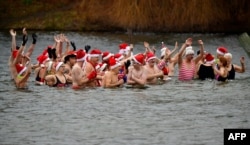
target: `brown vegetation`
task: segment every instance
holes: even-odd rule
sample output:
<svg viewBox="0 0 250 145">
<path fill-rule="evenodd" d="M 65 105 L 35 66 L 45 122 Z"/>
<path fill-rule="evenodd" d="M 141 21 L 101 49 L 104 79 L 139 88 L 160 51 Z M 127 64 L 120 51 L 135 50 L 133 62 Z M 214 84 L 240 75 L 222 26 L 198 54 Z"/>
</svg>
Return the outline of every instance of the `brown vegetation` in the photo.
<svg viewBox="0 0 250 145">
<path fill-rule="evenodd" d="M 0 7 L 1 15 L 0 13 L 1 22 L 0 26 L 7 29 L 11 27 L 18 28 L 22 26 L 28 27 L 33 29 L 50 30 L 82 30 L 107 31 L 131 29 L 139 31 L 177 32 L 239 32 L 250 31 L 250 12 L 248 9 L 250 2 L 247 0 L 185 0 L 18 0 L 20 1 L 10 0 L 6 1 L 0 1 L 1 9 Z"/>
</svg>

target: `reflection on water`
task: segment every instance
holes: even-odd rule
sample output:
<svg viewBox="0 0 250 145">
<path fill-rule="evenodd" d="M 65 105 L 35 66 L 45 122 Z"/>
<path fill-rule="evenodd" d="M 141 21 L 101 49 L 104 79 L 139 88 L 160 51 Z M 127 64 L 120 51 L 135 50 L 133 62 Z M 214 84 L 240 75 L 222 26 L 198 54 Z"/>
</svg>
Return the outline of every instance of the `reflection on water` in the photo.
<svg viewBox="0 0 250 145">
<path fill-rule="evenodd" d="M 151 86 L 145 89 L 133 89 L 125 87 L 117 89 L 107 89 L 99 88 L 74 91 L 70 88 L 60 89 L 50 88 L 46 86 L 34 86 L 34 76 L 31 77 L 28 90 L 17 90 L 13 85 L 10 79 L 7 64 L 7 59 L 10 53 L 9 49 L 10 45 L 10 36 L 6 33 L 0 33 L 1 42 L 0 46 L 3 51 L 0 55 L 0 119 L 0 144 L 108 144 L 179 144 L 186 145 L 201 144 L 212 145 L 223 144 L 223 128 L 249 128 L 250 114 L 249 110 L 250 102 L 249 88 L 250 79 L 250 75 L 248 71 L 244 74 L 237 74 L 235 81 L 222 84 L 215 81 L 201 81 L 179 82 L 175 76 L 168 83 L 161 85 Z M 103 50 L 117 51 L 119 43 L 127 39 L 127 35 L 115 34 L 95 34 L 67 33 L 66 35 L 71 39 L 73 39 L 79 48 L 87 44 L 97 47 Z M 242 55 L 247 56 L 242 48 L 238 44 L 237 36 L 211 35 L 205 35 L 195 34 L 195 39 L 202 38 L 205 44 L 205 49 L 214 53 L 217 46 L 222 44 L 229 47 L 229 51 L 233 53 L 233 61 L 238 64 L 239 62 L 238 58 Z M 135 52 L 143 51 L 142 41 L 146 40 L 156 46 L 160 46 L 162 40 L 172 48 L 175 41 L 177 40 L 182 42 L 187 37 L 194 34 L 181 34 L 158 35 L 154 34 L 142 35 L 137 34 L 133 40 L 136 47 Z M 39 32 L 39 38 L 36 49 L 31 59 L 35 61 L 37 54 L 41 52 L 45 46 L 53 43 L 52 36 L 57 32 Z M 250 59 L 246 57 L 246 64 Z"/>
</svg>

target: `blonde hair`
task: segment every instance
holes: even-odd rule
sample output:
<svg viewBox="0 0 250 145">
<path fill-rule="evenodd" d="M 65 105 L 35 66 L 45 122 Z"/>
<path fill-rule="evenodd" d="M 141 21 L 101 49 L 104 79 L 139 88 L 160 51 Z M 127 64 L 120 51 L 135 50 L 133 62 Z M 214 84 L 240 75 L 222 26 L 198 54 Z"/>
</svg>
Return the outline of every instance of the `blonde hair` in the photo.
<svg viewBox="0 0 250 145">
<path fill-rule="evenodd" d="M 232 59 L 232 54 L 231 53 L 227 53 L 223 56 L 226 57 L 230 57 L 228 58 Z"/>
</svg>

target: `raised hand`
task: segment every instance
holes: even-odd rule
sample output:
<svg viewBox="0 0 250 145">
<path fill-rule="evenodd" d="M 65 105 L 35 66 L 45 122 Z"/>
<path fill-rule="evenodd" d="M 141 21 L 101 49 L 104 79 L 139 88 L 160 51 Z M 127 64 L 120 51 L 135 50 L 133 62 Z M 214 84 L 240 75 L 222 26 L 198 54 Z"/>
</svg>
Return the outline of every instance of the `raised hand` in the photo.
<svg viewBox="0 0 250 145">
<path fill-rule="evenodd" d="M 189 46 L 192 45 L 192 38 L 188 38 L 185 42 L 185 44 Z"/>
<path fill-rule="evenodd" d="M 145 48 L 149 48 L 149 43 L 145 41 L 144 42 L 144 46 Z"/>
<path fill-rule="evenodd" d="M 15 31 L 12 29 L 10 29 L 10 32 L 11 36 L 14 36 L 12 37 L 16 36 L 16 31 Z"/>
<path fill-rule="evenodd" d="M 203 45 L 203 41 L 202 40 L 198 40 L 198 44 Z"/>
<path fill-rule="evenodd" d="M 132 45 L 134 44 L 130 44 L 130 51 L 133 51 L 134 46 Z"/>
<path fill-rule="evenodd" d="M 242 56 L 240 59 L 241 64 L 244 64 L 245 62 L 245 58 Z"/>
<path fill-rule="evenodd" d="M 54 39 L 56 43 L 60 43 L 60 38 L 57 36 L 59 35 L 55 36 L 54 35 Z"/>
<path fill-rule="evenodd" d="M 178 42 L 176 40 L 175 44 L 175 48 L 178 48 Z"/>
</svg>

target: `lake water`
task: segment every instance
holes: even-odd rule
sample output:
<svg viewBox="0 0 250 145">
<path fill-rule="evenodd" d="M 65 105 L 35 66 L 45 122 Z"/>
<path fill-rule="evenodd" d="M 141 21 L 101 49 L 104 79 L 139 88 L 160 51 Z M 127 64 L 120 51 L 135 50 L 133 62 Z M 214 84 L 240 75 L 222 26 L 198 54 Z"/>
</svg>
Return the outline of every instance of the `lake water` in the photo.
<svg viewBox="0 0 250 145">
<path fill-rule="evenodd" d="M 157 54 L 160 54 L 159 49 L 163 40 L 172 50 L 175 41 L 179 41 L 179 46 L 188 37 L 193 37 L 194 40 L 202 39 L 206 50 L 212 53 L 216 53 L 216 47 L 222 45 L 226 46 L 233 55 L 233 62 L 238 65 L 240 56 L 245 56 L 247 69 L 244 74 L 236 74 L 236 80 L 227 83 L 221 84 L 215 81 L 203 81 L 179 82 L 175 76 L 172 80 L 162 85 L 151 86 L 146 89 L 130 89 L 125 87 L 116 89 L 106 89 L 100 88 L 75 91 L 70 88 L 60 89 L 34 85 L 35 78 L 33 73 L 29 81 L 29 89 L 21 91 L 16 89 L 11 80 L 7 62 L 10 52 L 11 37 L 8 32 L 0 32 L 0 103 L 0 144 L 23 145 L 35 144 L 38 145 L 54 145 L 58 144 L 67 145 L 97 144 L 110 145 L 134 144 L 181 145 L 223 145 L 223 130 L 226 128 L 249 128 L 250 124 L 250 87 L 249 58 L 238 42 L 238 35 L 210 34 L 155 34 L 151 33 L 143 34 L 136 34 L 130 39 L 126 34 L 98 33 L 88 33 L 66 32 L 66 36 L 71 40 L 74 40 L 78 48 L 83 48 L 87 44 L 104 50 L 108 50 L 114 53 L 118 51 L 118 44 L 124 41 L 132 41 L 135 45 L 135 53 L 143 51 L 143 41 L 147 41 L 158 48 Z M 48 45 L 53 44 L 53 36 L 60 32 L 38 32 L 38 38 L 37 45 L 32 57 L 32 62 L 35 63 L 37 55 Z M 18 32 L 18 44 L 21 44 L 21 32 Z M 198 50 L 198 44 L 194 41 L 194 49 Z M 28 46 L 33 38 L 29 37 Z"/>
</svg>

